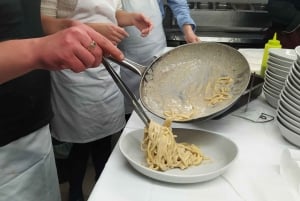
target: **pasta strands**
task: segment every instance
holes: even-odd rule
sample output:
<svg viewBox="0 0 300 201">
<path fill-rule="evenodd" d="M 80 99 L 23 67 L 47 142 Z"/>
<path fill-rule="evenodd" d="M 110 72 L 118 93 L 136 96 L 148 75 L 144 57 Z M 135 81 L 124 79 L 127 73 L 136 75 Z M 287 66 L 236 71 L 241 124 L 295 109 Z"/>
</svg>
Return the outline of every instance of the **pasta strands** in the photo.
<svg viewBox="0 0 300 201">
<path fill-rule="evenodd" d="M 171 124 L 172 120 L 167 119 L 162 126 L 152 120 L 147 128 L 145 128 L 144 137 L 142 144 L 142 149 L 145 153 L 148 166 L 152 169 L 161 171 L 165 171 L 169 169 L 176 168 L 185 169 L 193 165 L 198 165 L 203 161 L 204 157 L 199 148 L 193 144 L 183 143 L 177 143 L 175 139 L 176 136 L 172 134 Z"/>
<path fill-rule="evenodd" d="M 233 79 L 232 78 L 228 76 L 226 76 L 218 78 L 215 84 L 214 91 L 213 95 L 209 97 L 205 97 L 205 100 L 208 101 L 208 105 L 213 106 L 219 103 L 229 99 L 233 96 L 230 95 L 230 86 L 232 85 L 233 81 Z"/>
</svg>

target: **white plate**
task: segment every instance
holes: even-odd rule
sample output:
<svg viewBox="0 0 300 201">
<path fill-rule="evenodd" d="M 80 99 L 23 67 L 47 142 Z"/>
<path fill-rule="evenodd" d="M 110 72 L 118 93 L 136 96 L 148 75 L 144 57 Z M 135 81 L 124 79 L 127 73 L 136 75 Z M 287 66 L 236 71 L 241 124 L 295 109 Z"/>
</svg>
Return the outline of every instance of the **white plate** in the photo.
<svg viewBox="0 0 300 201">
<path fill-rule="evenodd" d="M 199 130 L 173 128 L 173 133 L 177 135 L 176 142 L 183 142 L 192 143 L 199 147 L 205 156 L 210 159 L 197 166 L 192 166 L 184 170 L 177 169 L 172 169 L 164 172 L 153 170 L 147 167 L 144 153 L 141 149 L 141 145 L 144 133 L 144 129 L 136 130 L 121 136 L 119 143 L 119 147 L 122 153 L 135 170 L 151 178 L 162 181 L 173 183 L 194 183 L 207 181 L 216 178 L 225 172 L 232 164 L 236 158 L 238 153 L 238 147 L 233 141 L 223 136 L 217 134 Z"/>
<path fill-rule="evenodd" d="M 272 72 L 267 68 L 266 72 L 267 72 L 269 76 L 280 82 L 285 82 L 287 76 L 281 76 L 276 74 Z"/>
<path fill-rule="evenodd" d="M 284 70 L 281 68 L 274 67 L 274 66 L 269 64 L 269 62 L 266 64 L 268 64 L 267 69 L 272 72 L 278 75 L 285 77 L 289 74 L 290 69 L 286 70 Z"/>
<path fill-rule="evenodd" d="M 268 62 L 271 62 L 282 66 L 285 67 L 289 68 L 293 65 L 294 61 L 288 61 L 275 57 L 271 55 L 269 55 L 268 60 Z"/>
<path fill-rule="evenodd" d="M 269 83 L 265 81 L 263 85 L 263 87 L 264 87 L 273 94 L 277 96 L 279 96 L 279 95 L 281 91 L 281 89 L 273 86 Z"/>
<path fill-rule="evenodd" d="M 297 61 L 300 61 L 300 45 L 296 47 L 295 50 L 297 57 Z"/>
<path fill-rule="evenodd" d="M 275 68 L 283 70 L 289 72 L 293 65 L 292 63 L 290 66 L 284 66 L 273 62 L 272 60 L 268 59 L 267 64 L 269 66 L 271 66 Z"/>
<path fill-rule="evenodd" d="M 268 71 L 266 71 L 265 76 L 265 82 L 269 82 L 268 83 L 273 85 L 277 88 L 282 89 L 284 87 L 285 83 L 285 81 L 280 81 L 273 78 L 268 74 Z"/>
<path fill-rule="evenodd" d="M 297 58 L 296 51 L 293 49 L 276 48 L 270 48 L 269 50 L 269 54 L 280 59 L 291 62 L 291 61 L 295 61 Z"/>
<path fill-rule="evenodd" d="M 277 94 L 272 94 L 272 92 L 271 92 L 263 86 L 263 90 L 265 97 L 266 101 L 274 108 L 277 108 L 278 104 L 279 96 L 275 95 Z"/>
<path fill-rule="evenodd" d="M 276 121 L 277 119 L 277 124 L 281 133 L 281 135 L 291 143 L 295 145 L 300 146 L 300 135 L 297 134 L 289 129 L 283 125 L 279 118 L 277 116 Z"/>
<path fill-rule="evenodd" d="M 287 115 L 281 110 L 278 109 L 277 112 L 277 116 L 282 122 L 286 127 L 292 130 L 296 133 L 300 135 L 300 131 L 299 126 L 300 122 L 296 121 L 295 120 L 291 118 Z"/>
<path fill-rule="evenodd" d="M 293 122 L 293 120 L 300 123 L 300 116 L 298 116 L 291 112 L 287 107 L 283 105 L 281 100 L 278 101 L 278 106 L 277 110 L 281 111 L 283 113 L 287 116 L 288 116 L 288 118 L 292 119 Z"/>
</svg>

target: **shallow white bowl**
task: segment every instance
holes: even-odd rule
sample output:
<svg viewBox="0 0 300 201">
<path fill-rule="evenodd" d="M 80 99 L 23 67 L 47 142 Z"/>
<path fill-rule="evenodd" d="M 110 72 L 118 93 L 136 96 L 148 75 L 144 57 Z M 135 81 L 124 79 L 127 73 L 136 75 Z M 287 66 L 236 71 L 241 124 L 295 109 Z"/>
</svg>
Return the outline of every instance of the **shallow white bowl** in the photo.
<svg viewBox="0 0 300 201">
<path fill-rule="evenodd" d="M 268 69 L 266 71 L 270 77 L 275 78 L 273 79 L 277 80 L 281 82 L 285 82 L 286 76 L 281 76 L 276 74 L 272 72 Z"/>
<path fill-rule="evenodd" d="M 281 100 L 278 101 L 278 106 L 277 110 L 282 112 L 283 113 L 291 119 L 299 123 L 300 123 L 300 116 L 297 116 L 291 112 L 288 108 L 283 105 Z"/>
<path fill-rule="evenodd" d="M 295 46 L 295 51 L 297 56 L 297 60 L 300 61 L 300 45 L 296 47 Z"/>
<path fill-rule="evenodd" d="M 265 82 L 267 82 L 273 86 L 275 86 L 277 88 L 282 89 L 285 83 L 284 81 L 280 81 L 275 79 L 276 78 L 273 78 L 269 75 L 267 71 L 266 70 L 265 77 Z"/>
<path fill-rule="evenodd" d="M 272 92 L 271 92 L 263 86 L 263 90 L 265 97 L 266 101 L 274 108 L 277 108 L 279 98 L 280 97 L 276 96 L 276 94 L 272 94 Z"/>
<path fill-rule="evenodd" d="M 297 83 L 300 83 L 300 69 L 297 69 L 297 67 L 294 67 L 291 71 L 290 73 L 294 74 L 295 78 L 298 78 L 296 79 Z"/>
<path fill-rule="evenodd" d="M 271 55 L 269 55 L 268 60 L 268 62 L 271 62 L 285 67 L 290 68 L 291 66 L 292 64 L 293 66 L 294 60 L 293 61 L 289 61 L 283 60 L 279 58 L 275 57 Z"/>
<path fill-rule="evenodd" d="M 263 86 L 274 95 L 279 97 L 279 95 L 281 91 L 281 89 L 274 87 L 267 82 L 266 83 L 265 81 Z"/>
<path fill-rule="evenodd" d="M 299 110 L 293 106 L 296 104 L 292 103 L 291 102 L 287 97 L 286 97 L 284 93 L 281 93 L 280 96 L 279 100 L 282 105 L 289 110 L 289 112 L 297 116 L 300 116 L 300 110 Z"/>
<path fill-rule="evenodd" d="M 270 55 L 279 59 L 292 62 L 293 61 L 297 59 L 296 51 L 293 49 L 277 48 L 270 48 L 269 51 L 269 55 Z"/>
<path fill-rule="evenodd" d="M 292 70 L 295 70 L 300 73 L 300 62 L 299 64 L 296 62 L 295 62 L 292 68 L 294 69 Z"/>
<path fill-rule="evenodd" d="M 292 118 L 286 113 L 284 112 L 282 108 L 280 109 L 279 107 L 277 110 L 277 115 L 281 116 L 284 120 L 288 122 L 290 125 L 291 130 L 294 130 L 296 133 L 300 134 L 300 122 Z"/>
<path fill-rule="evenodd" d="M 275 68 L 280 69 L 285 71 L 289 71 L 291 69 L 292 65 L 290 66 L 285 66 L 272 62 L 272 60 L 268 60 L 267 62 L 268 66 L 270 65 L 274 67 Z"/>
<path fill-rule="evenodd" d="M 145 154 L 141 149 L 141 145 L 144 134 L 144 129 L 135 130 L 121 137 L 119 143 L 119 147 L 122 153 L 135 170 L 146 176 L 157 180 L 174 183 L 192 183 L 208 181 L 217 177 L 224 173 L 232 164 L 236 158 L 238 153 L 238 147 L 233 141 L 223 136 L 213 133 L 199 130 L 185 129 L 173 128 L 173 133 L 177 135 L 176 142 L 183 142 L 192 143 L 200 148 L 204 155 L 208 157 L 211 161 L 205 162 L 197 166 L 192 166 L 184 170 L 177 169 L 172 169 L 164 172 L 153 170 L 147 167 L 145 158 Z"/>
<path fill-rule="evenodd" d="M 297 134 L 300 135 L 300 131 L 299 127 L 298 127 L 293 124 L 288 120 L 287 120 L 286 116 L 282 115 L 283 114 L 277 111 L 277 117 L 285 127 L 291 130 Z"/>
<path fill-rule="evenodd" d="M 272 81 L 270 82 L 269 78 L 265 78 L 265 80 L 264 84 L 270 88 L 276 91 L 276 92 L 280 92 L 282 90 L 283 86 L 282 85 L 278 86 L 276 84 L 274 85 Z"/>
<path fill-rule="evenodd" d="M 286 70 L 282 70 L 282 68 L 279 68 L 275 67 L 272 65 L 268 63 L 267 69 L 273 73 L 283 77 L 285 77 L 289 74 L 290 70 L 291 69 Z"/>
<path fill-rule="evenodd" d="M 278 121 L 276 121 L 282 136 L 288 141 L 292 144 L 298 146 L 300 146 L 300 135 L 299 135 L 293 131 L 283 125 L 280 119 L 277 116 L 276 120 Z"/>
<path fill-rule="evenodd" d="M 299 78 L 295 75 L 295 72 L 291 72 L 289 76 L 286 81 L 287 83 L 288 81 L 291 87 L 294 91 L 295 93 L 299 94 L 300 92 L 300 82 Z"/>
<path fill-rule="evenodd" d="M 284 92 L 287 97 L 288 98 L 295 103 L 299 105 L 300 105 L 300 90 L 295 89 L 292 85 L 291 83 L 290 85 L 290 79 L 291 78 L 287 79 L 286 84 L 282 91 L 283 94 Z"/>
</svg>

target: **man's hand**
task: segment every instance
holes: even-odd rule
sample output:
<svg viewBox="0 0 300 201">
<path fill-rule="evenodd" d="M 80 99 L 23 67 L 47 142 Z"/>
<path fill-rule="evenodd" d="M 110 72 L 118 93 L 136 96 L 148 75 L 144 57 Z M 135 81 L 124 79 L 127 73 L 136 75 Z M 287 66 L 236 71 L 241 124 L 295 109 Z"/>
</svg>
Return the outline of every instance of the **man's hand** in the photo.
<svg viewBox="0 0 300 201">
<path fill-rule="evenodd" d="M 201 42 L 199 38 L 194 32 L 191 25 L 187 24 L 186 23 L 183 27 L 183 31 L 185 40 L 187 43 L 192 43 Z"/>
<path fill-rule="evenodd" d="M 80 24 L 48 36 L 38 39 L 36 44 L 35 51 L 37 54 L 41 67 L 51 70 L 70 69 L 75 72 L 79 72 L 85 70 L 86 68 L 99 66 L 102 61 L 102 57 L 105 55 L 110 55 L 119 60 L 123 60 L 124 56 L 120 50 L 111 42 L 106 38 L 88 26 L 83 24 Z"/>
</svg>

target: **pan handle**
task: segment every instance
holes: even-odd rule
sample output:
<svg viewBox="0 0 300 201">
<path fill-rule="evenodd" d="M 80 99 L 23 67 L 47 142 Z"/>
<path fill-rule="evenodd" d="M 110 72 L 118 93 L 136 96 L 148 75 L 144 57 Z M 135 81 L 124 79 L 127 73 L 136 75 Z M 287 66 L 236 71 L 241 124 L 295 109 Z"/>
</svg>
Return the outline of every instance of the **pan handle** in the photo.
<svg viewBox="0 0 300 201">
<path fill-rule="evenodd" d="M 106 68 L 109 73 L 112 77 L 115 82 L 123 94 L 127 96 L 131 100 L 134 107 L 134 109 L 143 122 L 144 122 L 145 126 L 148 126 L 150 122 L 150 118 L 149 118 L 141 105 L 138 101 L 136 97 L 130 90 L 122 80 L 120 77 L 111 66 L 105 57 L 102 61 L 103 64 Z"/>
<path fill-rule="evenodd" d="M 119 61 L 110 56 L 107 56 L 109 57 L 105 57 L 109 60 L 122 66 L 123 67 L 127 68 L 128 69 L 141 76 L 142 76 L 145 71 L 147 67 L 139 64 L 126 58 L 125 58 L 121 61 Z"/>
</svg>

